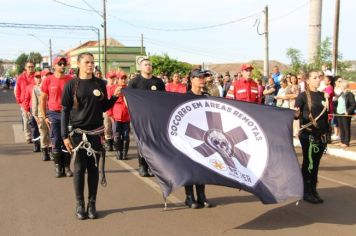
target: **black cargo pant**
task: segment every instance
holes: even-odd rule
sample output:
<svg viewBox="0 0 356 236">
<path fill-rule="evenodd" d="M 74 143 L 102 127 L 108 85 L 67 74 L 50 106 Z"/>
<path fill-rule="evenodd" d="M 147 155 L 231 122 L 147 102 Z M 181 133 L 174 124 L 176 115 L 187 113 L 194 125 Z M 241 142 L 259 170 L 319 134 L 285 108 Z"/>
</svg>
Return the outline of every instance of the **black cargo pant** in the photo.
<svg viewBox="0 0 356 236">
<path fill-rule="evenodd" d="M 76 154 L 74 165 L 74 171 L 73 176 L 75 195 L 77 201 L 84 201 L 84 194 L 85 174 L 87 170 L 88 195 L 88 201 L 96 201 L 97 190 L 98 188 L 99 175 L 98 164 L 99 166 L 100 153 L 95 153 L 96 157 L 88 155 L 86 149 L 79 149 Z M 102 148 L 101 139 L 101 135 L 87 135 L 88 140 L 91 144 L 92 148 L 97 151 L 100 152 Z M 74 149 L 82 140 L 82 134 L 75 134 L 71 138 Z"/>
<path fill-rule="evenodd" d="M 326 141 L 322 139 L 322 135 L 314 136 L 309 133 L 302 132 L 299 136 L 300 141 L 302 148 L 303 155 L 302 172 L 304 183 L 311 183 L 312 185 L 316 185 L 318 178 L 318 172 L 321 158 L 327 146 Z"/>
</svg>

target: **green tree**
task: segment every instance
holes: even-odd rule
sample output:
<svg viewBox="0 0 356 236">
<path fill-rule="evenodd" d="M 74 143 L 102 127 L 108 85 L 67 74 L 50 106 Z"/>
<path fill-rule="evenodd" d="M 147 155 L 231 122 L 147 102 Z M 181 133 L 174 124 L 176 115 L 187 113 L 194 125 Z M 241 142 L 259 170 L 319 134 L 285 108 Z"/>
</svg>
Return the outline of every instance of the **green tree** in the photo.
<svg viewBox="0 0 356 236">
<path fill-rule="evenodd" d="M 24 53 L 23 53 L 17 58 L 15 62 L 16 66 L 16 73 L 19 74 L 23 72 L 25 67 L 25 63 L 28 61 L 32 61 L 35 65 L 40 63 L 42 60 L 43 59 L 40 53 L 36 52 L 31 52 L 29 55 Z"/>
<path fill-rule="evenodd" d="M 4 61 L 0 60 L 0 76 L 3 76 L 5 72 L 5 70 L 3 66 L 3 62 Z"/>
<path fill-rule="evenodd" d="M 320 70 L 323 64 L 326 64 L 330 69 L 332 64 L 332 48 L 331 39 L 327 36 L 321 43 L 318 49 L 317 55 L 315 57 L 313 62 L 309 64 L 305 62 L 302 58 L 302 54 L 301 54 L 300 50 L 292 48 L 288 48 L 286 53 L 287 57 L 291 59 L 291 69 L 283 73 L 298 73 L 301 71 Z M 350 73 L 346 70 L 352 65 L 348 62 L 342 61 L 342 56 L 340 53 L 338 56 L 338 63 L 337 67 L 338 75 L 344 76 L 344 74 L 350 76 L 349 78 L 353 78 L 354 73 Z"/>
<path fill-rule="evenodd" d="M 263 69 L 259 67 L 256 63 L 252 63 L 252 64 L 254 68 L 252 72 L 252 78 L 257 81 L 258 79 L 262 79 L 263 77 Z"/>
<path fill-rule="evenodd" d="M 28 55 L 28 60 L 32 61 L 36 64 L 40 64 L 42 62 L 42 58 L 43 59 L 41 54 L 37 52 L 30 52 L 29 57 Z"/>
<path fill-rule="evenodd" d="M 174 59 L 172 59 L 166 54 L 162 56 L 156 55 L 151 56 L 150 59 L 152 63 L 153 67 L 153 74 L 157 75 L 160 74 L 165 74 L 170 77 L 173 73 L 177 72 L 183 74 L 187 74 L 192 69 L 192 65 L 188 63 L 178 61 Z"/>
<path fill-rule="evenodd" d="M 288 48 L 286 54 L 289 59 L 290 57 L 291 62 L 291 66 L 289 70 L 285 72 L 286 74 L 291 73 L 296 74 L 300 72 L 300 71 L 305 69 L 305 63 L 301 58 L 301 54 L 300 50 L 292 48 Z"/>
<path fill-rule="evenodd" d="M 16 66 L 16 74 L 19 74 L 23 72 L 25 67 L 25 64 L 28 59 L 28 55 L 24 53 L 22 53 L 16 60 L 15 62 Z"/>
</svg>

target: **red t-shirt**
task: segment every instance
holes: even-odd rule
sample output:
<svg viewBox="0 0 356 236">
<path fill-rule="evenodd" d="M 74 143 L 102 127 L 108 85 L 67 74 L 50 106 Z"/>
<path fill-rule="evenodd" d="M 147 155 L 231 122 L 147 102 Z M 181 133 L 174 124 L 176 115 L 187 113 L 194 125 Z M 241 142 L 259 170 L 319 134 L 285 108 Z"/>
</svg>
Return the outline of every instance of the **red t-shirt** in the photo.
<svg viewBox="0 0 356 236">
<path fill-rule="evenodd" d="M 112 116 L 115 121 L 124 122 L 128 122 L 130 121 L 130 117 L 129 113 L 128 108 L 125 103 L 123 94 L 116 100 L 116 101 L 113 107 L 107 111 L 109 116 Z M 110 92 L 107 94 L 110 94 L 110 98 L 112 96 L 114 92 L 117 87 L 117 85 L 114 85 L 109 88 Z M 128 86 L 123 86 L 123 88 L 127 87 Z"/>
<path fill-rule="evenodd" d="M 62 109 L 61 102 L 63 89 L 65 85 L 68 81 L 72 79 L 71 76 L 65 75 L 59 79 L 59 78 L 55 77 L 55 75 L 50 75 L 43 80 L 41 87 L 41 91 L 46 94 L 48 95 L 48 99 L 47 104 L 49 110 L 55 111 L 59 111 Z"/>
<path fill-rule="evenodd" d="M 26 87 L 25 98 L 23 102 L 22 101 L 22 106 L 26 112 L 29 112 L 31 107 L 32 101 L 32 93 L 34 86 L 34 84 L 30 84 Z"/>
<path fill-rule="evenodd" d="M 18 78 L 16 84 L 15 94 L 16 96 L 16 102 L 20 105 L 21 105 L 25 98 L 26 87 L 31 84 L 35 84 L 34 75 L 34 73 L 33 73 L 29 75 L 28 76 L 26 72 L 23 72 Z"/>
<path fill-rule="evenodd" d="M 181 83 L 176 84 L 172 83 L 168 83 L 167 85 L 166 83 L 166 91 L 169 92 L 184 93 L 186 93 L 187 88 L 186 87 L 186 86 Z"/>
</svg>

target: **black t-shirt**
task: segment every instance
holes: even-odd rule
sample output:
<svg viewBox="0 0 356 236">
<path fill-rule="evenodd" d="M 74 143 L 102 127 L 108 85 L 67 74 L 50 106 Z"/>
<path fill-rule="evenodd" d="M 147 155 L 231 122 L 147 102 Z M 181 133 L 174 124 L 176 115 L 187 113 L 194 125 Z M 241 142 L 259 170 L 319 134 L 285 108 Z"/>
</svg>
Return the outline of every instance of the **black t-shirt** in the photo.
<svg viewBox="0 0 356 236">
<path fill-rule="evenodd" d="M 203 90 L 201 95 L 198 95 L 194 94 L 190 89 L 189 92 L 188 90 L 186 94 L 188 94 L 198 96 L 209 96 L 209 93 L 204 91 Z"/>
<path fill-rule="evenodd" d="M 311 113 L 314 119 L 320 115 L 320 114 L 324 108 L 326 101 L 325 96 L 324 98 L 324 93 L 318 91 L 316 92 L 310 91 L 311 101 Z M 305 92 L 299 94 L 295 102 L 295 106 L 296 108 L 300 108 L 301 113 L 300 118 L 300 123 L 301 125 L 305 125 L 309 123 L 310 122 L 309 115 L 309 111 L 307 103 L 307 97 Z M 311 132 L 315 134 L 325 134 L 327 131 L 329 127 L 328 122 L 328 113 L 329 112 L 325 111 L 320 118 L 316 121 L 317 125 L 317 127 L 312 126 L 308 127 L 312 129 L 311 131 L 304 129 L 303 132 Z"/>
<path fill-rule="evenodd" d="M 140 75 L 129 81 L 128 88 L 134 88 L 146 90 L 150 90 L 165 91 L 165 85 L 162 80 L 154 76 L 151 77 L 153 78 L 147 79 L 146 79 Z"/>
<path fill-rule="evenodd" d="M 76 78 L 71 80 L 65 85 L 62 97 L 62 118 L 61 122 L 62 134 L 64 138 L 68 137 L 68 129 L 67 129 L 69 121 L 73 128 L 80 128 L 86 130 L 90 130 L 95 129 L 103 125 L 103 113 L 113 106 L 118 97 L 113 96 L 108 101 L 105 81 L 94 77 L 91 79 L 80 79 Z M 78 103 L 78 108 L 74 110 L 73 105 L 74 90 L 77 83 L 77 90 L 76 95 Z"/>
</svg>

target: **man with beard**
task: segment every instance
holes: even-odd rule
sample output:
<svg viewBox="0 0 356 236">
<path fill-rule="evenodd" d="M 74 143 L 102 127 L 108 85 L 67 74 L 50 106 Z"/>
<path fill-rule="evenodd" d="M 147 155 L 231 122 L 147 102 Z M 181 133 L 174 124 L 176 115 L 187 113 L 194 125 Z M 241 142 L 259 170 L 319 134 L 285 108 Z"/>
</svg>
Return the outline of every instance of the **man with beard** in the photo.
<svg viewBox="0 0 356 236">
<path fill-rule="evenodd" d="M 58 56 L 60 57 L 55 58 L 52 64 L 54 68 L 54 74 L 50 76 L 46 77 L 42 83 L 41 90 L 42 94 L 41 95 L 42 110 L 45 115 L 45 121 L 47 125 L 51 131 L 51 137 L 52 149 L 55 166 L 55 176 L 56 178 L 64 176 L 71 177 L 73 174 L 70 168 L 70 161 L 71 157 L 69 153 L 63 150 L 65 150 L 61 135 L 61 113 L 62 107 L 61 102 L 64 85 L 73 77 L 69 75 L 65 75 L 65 68 L 67 65 L 67 59 L 64 57 Z"/>
</svg>

